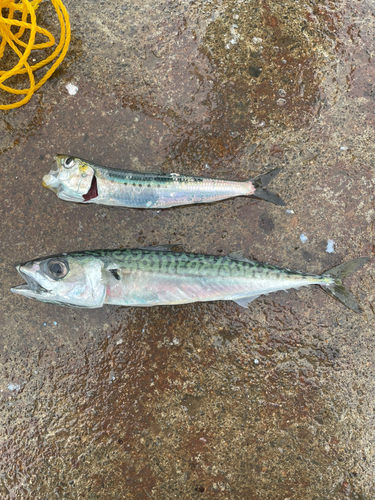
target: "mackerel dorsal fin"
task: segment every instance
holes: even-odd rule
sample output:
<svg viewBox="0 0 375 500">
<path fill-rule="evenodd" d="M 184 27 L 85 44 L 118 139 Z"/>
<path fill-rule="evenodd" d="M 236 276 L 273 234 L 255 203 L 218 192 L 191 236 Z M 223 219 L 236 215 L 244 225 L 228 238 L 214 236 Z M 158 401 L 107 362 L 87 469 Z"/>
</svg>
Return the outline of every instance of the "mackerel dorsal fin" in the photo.
<svg viewBox="0 0 375 500">
<path fill-rule="evenodd" d="M 178 248 L 180 251 L 182 248 L 183 247 L 179 244 L 174 244 L 170 245 L 154 245 L 145 247 L 141 247 L 142 250 L 151 250 L 162 251 L 171 252 L 176 248 Z"/>
<path fill-rule="evenodd" d="M 246 258 L 241 251 L 235 251 L 228 254 L 227 257 L 233 260 L 241 261 L 246 262 L 251 262 L 250 259 Z"/>
</svg>

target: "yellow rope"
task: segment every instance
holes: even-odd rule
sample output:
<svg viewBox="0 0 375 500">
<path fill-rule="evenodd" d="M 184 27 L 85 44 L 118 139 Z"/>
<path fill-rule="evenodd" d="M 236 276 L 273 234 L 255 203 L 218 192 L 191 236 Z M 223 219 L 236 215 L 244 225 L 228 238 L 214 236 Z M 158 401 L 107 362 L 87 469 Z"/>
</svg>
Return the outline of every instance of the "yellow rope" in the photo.
<svg viewBox="0 0 375 500">
<path fill-rule="evenodd" d="M 59 42 L 53 53 L 45 59 L 34 65 L 29 66 L 28 59 L 32 50 L 48 48 L 54 46 L 55 40 L 51 33 L 44 29 L 37 26 L 35 12 L 42 0 L 18 0 L 0 0 L 0 61 L 3 55 L 7 43 L 18 56 L 19 60 L 17 64 L 11 69 L 7 71 L 0 71 L 0 88 L 13 94 L 21 95 L 26 94 L 23 99 L 15 103 L 7 105 L 0 105 L 0 110 L 4 110 L 16 108 L 22 106 L 30 100 L 35 91 L 39 89 L 50 77 L 63 60 L 68 50 L 70 39 L 70 25 L 68 13 L 61 0 L 51 0 L 57 14 L 61 28 L 61 34 Z M 27 72 L 30 82 L 30 87 L 26 89 L 15 89 L 3 84 L 8 79 L 12 76 L 25 74 Z M 55 61 L 40 81 L 36 83 L 33 72 L 45 66 L 55 60 Z M 40 33 L 48 38 L 48 41 L 44 43 L 34 44 L 36 33 Z M 26 30 L 30 30 L 29 38 L 27 43 L 20 40 Z M 14 20 L 14 13 L 17 11 L 22 13 L 22 21 Z M 8 17 L 3 17 L 4 11 L 1 9 L 8 9 Z M 24 48 L 23 54 L 18 47 Z M 13 30 L 12 27 L 17 27 L 18 31 Z"/>
</svg>

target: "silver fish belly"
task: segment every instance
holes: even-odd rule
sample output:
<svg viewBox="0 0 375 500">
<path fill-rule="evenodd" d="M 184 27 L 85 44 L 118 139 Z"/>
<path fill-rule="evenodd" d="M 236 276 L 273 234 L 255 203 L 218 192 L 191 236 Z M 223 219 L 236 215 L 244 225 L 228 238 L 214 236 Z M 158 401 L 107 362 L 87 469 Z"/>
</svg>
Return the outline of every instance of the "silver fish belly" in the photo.
<svg viewBox="0 0 375 500">
<path fill-rule="evenodd" d="M 265 190 L 265 186 L 279 173 L 279 169 L 275 169 L 265 174 L 245 182 L 172 174 L 137 172 L 103 167 L 78 158 L 58 154 L 55 158 L 57 165 L 57 170 L 51 172 L 43 178 L 43 186 L 53 191 L 61 199 L 69 201 L 135 208 L 147 208 L 162 209 L 177 206 L 201 203 L 210 203 L 239 196 L 253 196 L 280 205 L 285 204 L 281 198 Z"/>
<path fill-rule="evenodd" d="M 68 253 L 58 256 L 31 261 L 16 268 L 28 284 L 12 289 L 13 292 L 43 301 L 64 305 L 93 308 L 108 304 L 130 306 L 143 306 L 168 305 L 221 300 L 231 300 L 244 307 L 261 295 L 268 294 L 276 291 L 310 285 L 319 285 L 328 293 L 355 311 L 359 311 L 359 307 L 355 299 L 342 284 L 342 278 L 357 270 L 366 262 L 367 258 L 355 259 L 330 270 L 321 275 L 296 272 L 247 259 L 236 253 L 224 257 L 171 251 L 168 247 L 148 247 L 139 249 L 107 250 Z"/>
</svg>

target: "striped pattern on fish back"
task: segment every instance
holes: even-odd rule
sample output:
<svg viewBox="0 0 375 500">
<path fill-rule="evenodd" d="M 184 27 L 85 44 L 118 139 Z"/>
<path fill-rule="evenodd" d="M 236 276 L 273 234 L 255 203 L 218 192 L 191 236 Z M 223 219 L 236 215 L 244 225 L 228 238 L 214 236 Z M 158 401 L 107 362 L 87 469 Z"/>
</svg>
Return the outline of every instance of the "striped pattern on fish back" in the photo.
<svg viewBox="0 0 375 500">
<path fill-rule="evenodd" d="M 102 250 L 70 253 L 72 257 L 84 258 L 91 257 L 100 258 L 106 266 L 116 266 L 136 271 L 186 275 L 199 276 L 241 278 L 277 278 L 282 277 L 313 277 L 319 280 L 319 276 L 290 270 L 245 259 L 240 259 L 228 256 L 217 256 L 160 250 L 142 249 L 125 249 L 123 250 Z"/>
<path fill-rule="evenodd" d="M 191 184 L 195 183 L 199 184 L 206 183 L 210 184 L 214 183 L 224 183 L 226 184 L 232 182 L 227 180 L 213 179 L 202 177 L 186 176 L 186 175 L 162 173 L 129 171 L 120 169 L 105 168 L 96 165 L 92 165 L 97 175 L 103 179 L 108 181 L 137 186 L 158 187 L 167 186 L 176 183 L 180 184 L 183 183 Z"/>
</svg>

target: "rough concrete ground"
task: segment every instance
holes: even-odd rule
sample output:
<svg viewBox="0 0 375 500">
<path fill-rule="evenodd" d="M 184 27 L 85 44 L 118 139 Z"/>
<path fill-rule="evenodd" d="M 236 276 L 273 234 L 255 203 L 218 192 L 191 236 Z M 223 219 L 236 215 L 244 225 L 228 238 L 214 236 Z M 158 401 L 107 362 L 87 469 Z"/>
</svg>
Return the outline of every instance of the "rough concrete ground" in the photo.
<svg viewBox="0 0 375 500">
<path fill-rule="evenodd" d="M 374 190 L 375 60 L 373 2 L 365 1 L 258 2 L 235 0 L 119 2 L 112 0 L 66 0 L 73 28 L 72 46 L 63 66 L 25 108 L 0 114 L 1 316 L 0 368 L 0 499 L 160 499 L 309 500 L 331 499 L 372 500 L 375 496 Z M 363 314 L 354 314 L 316 288 L 274 294 L 251 302 L 248 311 L 228 302 L 143 309 L 112 307 L 89 311 L 60 308 L 10 294 L 9 288 L 21 282 L 13 264 L 41 256 L 81 249 L 132 247 L 176 242 L 189 251 L 222 254 L 238 250 L 255 259 L 317 274 L 348 259 L 369 254 L 371 262 L 347 282 L 363 307 Z M 283 169 L 271 188 L 287 201 L 287 209 L 244 197 L 211 205 L 179 208 L 156 212 L 63 203 L 41 186 L 42 176 L 50 170 L 54 153 L 70 153 L 108 166 L 244 179 L 265 171 L 269 165 Z M 47 1 L 39 8 L 38 23 L 58 33 L 57 19 Z M 65 87 L 69 82 L 79 86 L 78 94 L 70 96 Z M 335 241 L 335 253 L 326 253 L 328 238 Z M 2 103 L 11 100 L 1 92 Z"/>
</svg>

